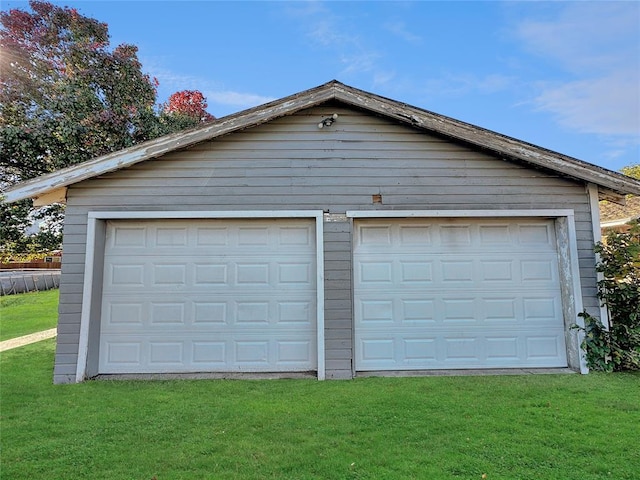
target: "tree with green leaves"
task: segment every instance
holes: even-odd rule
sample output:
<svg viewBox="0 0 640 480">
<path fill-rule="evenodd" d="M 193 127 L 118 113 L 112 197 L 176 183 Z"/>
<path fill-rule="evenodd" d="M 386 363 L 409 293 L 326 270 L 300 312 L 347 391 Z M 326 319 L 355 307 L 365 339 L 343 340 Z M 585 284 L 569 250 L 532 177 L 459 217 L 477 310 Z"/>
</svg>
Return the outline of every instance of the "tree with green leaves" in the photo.
<svg viewBox="0 0 640 480">
<path fill-rule="evenodd" d="M 31 1 L 32 13 L 16 9 L 0 13 L 0 47 L 3 52 L 0 73 L 0 122 L 3 149 L 0 164 L 9 181 L 23 180 L 81 162 L 93 157 L 129 146 L 154 135 L 155 81 L 142 73 L 136 46 L 122 45 L 110 50 L 107 24 L 80 15 L 75 9 L 57 7 L 47 2 Z"/>
<path fill-rule="evenodd" d="M 631 164 L 633 165 L 626 166 L 621 169 L 621 172 L 626 175 L 637 179 L 640 179 L 640 164 Z"/>
<path fill-rule="evenodd" d="M 594 250 L 601 256 L 596 270 L 604 275 L 598 283 L 598 296 L 609 311 L 611 326 L 609 330 L 605 329 L 599 319 L 593 317 L 586 312 L 579 314 L 585 321 L 583 349 L 585 349 L 588 366 L 593 369 L 605 371 L 640 370 L 640 224 L 637 220 L 630 223 L 629 232 L 610 232 L 606 238 L 606 242 L 598 242 Z"/>
<path fill-rule="evenodd" d="M 144 73 L 137 57 L 137 47 L 125 44 L 110 48 L 107 24 L 80 14 L 76 9 L 56 6 L 47 2 L 31 0 L 30 11 L 15 9 L 0 13 L 0 175 L 2 188 L 53 171 L 209 120 L 211 116 L 182 114 L 179 109 L 156 108 L 157 80 Z M 25 248 L 25 242 L 19 238 L 28 222 L 24 212 L 31 212 L 28 201 L 17 205 L 1 205 L 0 217 L 3 221 L 0 233 L 3 246 L 12 241 L 16 247 Z"/>
</svg>

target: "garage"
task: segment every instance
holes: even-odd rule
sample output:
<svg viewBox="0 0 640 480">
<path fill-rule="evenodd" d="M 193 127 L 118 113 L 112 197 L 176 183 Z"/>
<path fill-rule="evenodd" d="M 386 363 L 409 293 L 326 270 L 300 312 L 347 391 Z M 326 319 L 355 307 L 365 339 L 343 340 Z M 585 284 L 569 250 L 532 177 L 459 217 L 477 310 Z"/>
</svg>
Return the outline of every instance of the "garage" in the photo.
<svg viewBox="0 0 640 480">
<path fill-rule="evenodd" d="M 554 220 L 545 218 L 502 218 L 363 218 L 354 220 L 353 264 L 354 276 L 354 362 L 356 371 L 441 369 L 567 367 L 567 361 L 558 252 Z"/>
<path fill-rule="evenodd" d="M 317 293 L 315 220 L 306 218 L 268 219 L 192 219 L 122 219 L 106 221 L 101 308 L 98 374 L 177 372 L 295 372 L 317 370 Z"/>
<path fill-rule="evenodd" d="M 421 370 L 514 369 L 560 369 L 588 373 L 583 343 L 582 311 L 608 325 L 608 311 L 599 303 L 594 242 L 600 238 L 599 201 L 622 202 L 626 195 L 640 195 L 639 180 L 515 138 L 330 80 L 325 84 L 177 133 L 114 152 L 12 186 L 2 193 L 7 204 L 30 198 L 39 206 L 65 202 L 64 246 L 54 383 L 71 383 L 107 376 L 154 378 L 227 375 L 273 377 L 303 376 L 315 371 L 318 379 L 352 379 L 361 372 L 371 375 L 422 374 Z"/>
</svg>

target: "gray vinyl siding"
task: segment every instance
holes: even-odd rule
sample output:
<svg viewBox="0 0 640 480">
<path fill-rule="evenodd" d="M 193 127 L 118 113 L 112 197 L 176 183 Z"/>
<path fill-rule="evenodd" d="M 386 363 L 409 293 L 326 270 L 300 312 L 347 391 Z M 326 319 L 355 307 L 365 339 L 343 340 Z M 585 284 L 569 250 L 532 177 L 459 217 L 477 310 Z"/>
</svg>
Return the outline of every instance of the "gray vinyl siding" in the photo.
<svg viewBox="0 0 640 480">
<path fill-rule="evenodd" d="M 491 156 L 405 126 L 345 107 L 316 107 L 260 126 L 213 140 L 74 185 L 69 188 L 65 224 L 63 273 L 61 283 L 59 334 L 55 370 L 55 382 L 71 382 L 75 374 L 80 323 L 88 210 L 321 210 L 333 214 L 343 214 L 348 210 L 574 209 L 575 214 L 584 305 L 594 316 L 599 313 L 596 295 L 592 230 L 588 196 L 585 185 L 544 171 Z M 325 277 L 326 367 L 328 378 L 350 378 L 352 372 L 351 221 L 324 222 Z M 317 129 L 318 121 L 334 113 L 340 114 L 332 127 Z M 372 195 L 382 195 L 382 204 L 373 204 Z"/>
</svg>

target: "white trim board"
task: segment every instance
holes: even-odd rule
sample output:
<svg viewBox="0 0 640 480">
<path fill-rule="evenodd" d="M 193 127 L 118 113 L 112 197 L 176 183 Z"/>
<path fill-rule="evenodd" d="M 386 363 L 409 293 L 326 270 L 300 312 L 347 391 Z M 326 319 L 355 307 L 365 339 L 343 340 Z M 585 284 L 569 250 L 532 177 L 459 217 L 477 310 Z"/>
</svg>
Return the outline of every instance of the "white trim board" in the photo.
<svg viewBox="0 0 640 480">
<path fill-rule="evenodd" d="M 76 382 L 81 382 L 86 378 L 86 374 L 88 357 L 89 331 L 92 304 L 93 300 L 93 288 L 96 242 L 96 230 L 97 220 L 89 215 L 87 226 L 86 244 L 84 274 L 80 329 L 79 337 L 78 354 L 76 369 Z"/>
<path fill-rule="evenodd" d="M 319 210 L 304 211 L 299 209 L 289 211 L 134 211 L 90 211 L 88 215 L 83 292 L 78 357 L 76 369 L 76 382 L 80 382 L 86 379 L 87 375 L 91 312 L 95 302 L 100 299 L 94 299 L 96 268 L 96 251 L 100 240 L 97 234 L 98 226 L 106 220 L 148 219 L 223 219 L 304 218 L 315 219 L 316 243 L 316 296 L 317 304 L 316 308 L 317 342 L 317 380 L 324 380 L 326 375 L 325 371 L 324 300 L 324 252 L 323 211 Z"/>
<path fill-rule="evenodd" d="M 516 210 L 375 210 L 347 211 L 345 215 L 349 218 L 415 218 L 426 217 L 439 218 L 474 218 L 491 217 L 495 218 L 502 217 L 547 217 L 552 218 L 574 216 L 574 211 L 570 209 L 556 209 L 521 210 Z"/>
<path fill-rule="evenodd" d="M 88 219 L 120 219 L 124 220 L 129 219 L 230 219 L 273 218 L 316 218 L 323 219 L 323 212 L 319 210 L 313 210 L 309 211 L 299 210 L 265 211 L 257 210 L 255 211 L 94 211 L 88 212 Z"/>
<path fill-rule="evenodd" d="M 601 225 L 598 189 L 597 185 L 589 183 L 587 189 L 589 197 L 591 216 L 592 220 L 593 240 L 594 244 L 600 241 L 602 237 L 601 228 L 605 225 Z M 609 330 L 610 326 L 609 312 L 605 304 L 601 301 L 600 306 L 600 320 L 605 330 Z M 596 281 L 599 282 L 604 279 L 604 274 L 601 272 L 596 272 Z M 596 265 L 600 263 L 601 258 L 599 253 L 595 253 Z"/>
</svg>

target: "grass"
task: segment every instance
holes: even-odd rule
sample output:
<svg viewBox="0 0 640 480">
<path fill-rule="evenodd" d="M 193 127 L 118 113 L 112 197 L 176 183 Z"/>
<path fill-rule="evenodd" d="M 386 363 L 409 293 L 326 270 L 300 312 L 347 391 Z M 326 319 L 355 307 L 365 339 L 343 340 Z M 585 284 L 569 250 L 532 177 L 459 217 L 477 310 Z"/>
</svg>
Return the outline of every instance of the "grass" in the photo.
<svg viewBox="0 0 640 480">
<path fill-rule="evenodd" d="M 196 380 L 164 381 L 93 381 L 71 385 L 51 385 L 54 343 L 53 339 L 2 353 L 0 364 L 2 478 L 21 479 L 46 478 L 170 480 L 183 479 L 482 479 L 552 479 L 556 480 L 637 479 L 640 466 L 637 429 L 640 424 L 640 374 L 542 375 L 487 377 L 364 378 L 351 381 L 280 380 L 252 381 Z"/>
<path fill-rule="evenodd" d="M 58 289 L 46 290 L 48 291 L 25 293 L 0 297 L 0 342 L 5 340 L 56 327 L 58 315 Z"/>
</svg>

